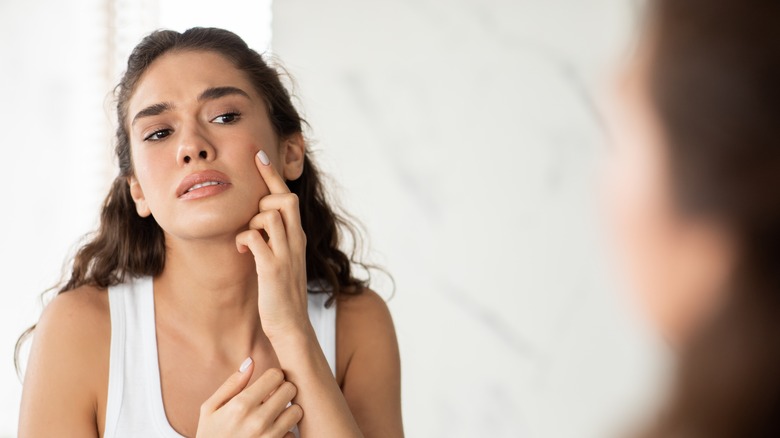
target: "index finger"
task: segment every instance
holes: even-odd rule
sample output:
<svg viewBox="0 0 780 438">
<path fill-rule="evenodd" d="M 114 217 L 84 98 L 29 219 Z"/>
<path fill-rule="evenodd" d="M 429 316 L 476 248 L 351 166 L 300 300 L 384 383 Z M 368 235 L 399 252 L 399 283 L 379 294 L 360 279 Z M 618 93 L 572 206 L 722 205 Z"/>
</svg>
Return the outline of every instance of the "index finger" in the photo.
<svg viewBox="0 0 780 438">
<path fill-rule="evenodd" d="M 274 194 L 291 193 L 285 181 L 271 164 L 270 159 L 264 151 L 260 150 L 255 157 L 255 161 L 260 174 L 267 185 L 271 193 Z"/>
<path fill-rule="evenodd" d="M 209 412 L 214 412 L 231 399 L 242 391 L 247 385 L 254 370 L 254 363 L 249 356 L 241 365 L 238 371 L 231 375 L 201 406 Z"/>
</svg>

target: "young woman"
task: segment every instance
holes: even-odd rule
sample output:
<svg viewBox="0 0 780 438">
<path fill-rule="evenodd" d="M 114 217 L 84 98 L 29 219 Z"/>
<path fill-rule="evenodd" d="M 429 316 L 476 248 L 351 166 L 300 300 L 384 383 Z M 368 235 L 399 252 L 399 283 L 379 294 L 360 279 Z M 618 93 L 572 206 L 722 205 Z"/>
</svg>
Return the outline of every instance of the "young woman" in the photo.
<svg viewBox="0 0 780 438">
<path fill-rule="evenodd" d="M 780 334 L 780 141 L 780 2 L 756 0 L 652 0 L 649 24 L 621 85 L 614 126 L 619 148 L 614 175 L 619 241 L 623 243 L 629 273 L 649 313 L 665 335 L 680 352 L 679 372 L 672 396 L 648 437 L 780 437 L 780 345 L 777 341 Z"/>
<path fill-rule="evenodd" d="M 276 71 L 238 37 L 226 30 L 195 28 L 185 32 L 157 31 L 145 38 L 130 55 L 126 73 L 117 88 L 117 155 L 120 169 L 102 209 L 100 228 L 75 256 L 71 277 L 45 310 L 38 323 L 24 381 L 19 437 L 291 437 L 296 424 L 301 437 L 402 437 L 398 348 L 391 319 L 383 300 L 352 273 L 350 256 L 340 250 L 339 227 L 349 225 L 330 208 L 302 134 L 302 121 Z"/>
</svg>

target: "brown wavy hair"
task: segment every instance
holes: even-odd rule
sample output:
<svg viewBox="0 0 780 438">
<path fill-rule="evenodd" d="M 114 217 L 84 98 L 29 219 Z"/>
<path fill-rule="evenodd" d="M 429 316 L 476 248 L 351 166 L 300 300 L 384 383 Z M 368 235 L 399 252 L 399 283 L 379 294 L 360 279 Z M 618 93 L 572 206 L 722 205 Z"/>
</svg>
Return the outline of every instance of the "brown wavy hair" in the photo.
<svg viewBox="0 0 780 438">
<path fill-rule="evenodd" d="M 124 282 L 129 277 L 158 275 L 164 270 L 166 251 L 163 231 L 152 216 L 144 218 L 137 214 L 127 181 L 134 172 L 126 123 L 128 101 L 143 73 L 160 56 L 173 51 L 202 51 L 216 53 L 226 58 L 238 69 L 244 72 L 266 103 L 269 118 L 278 139 L 302 133 L 306 123 L 295 108 L 290 94 L 283 82 L 283 74 L 267 62 L 262 55 L 252 49 L 236 34 L 219 28 L 193 28 L 181 33 L 169 30 L 155 31 L 143 39 L 129 56 L 125 73 L 115 89 L 117 120 L 115 153 L 119 163 L 119 171 L 103 204 L 98 228 L 75 254 L 69 276 L 56 293 L 63 293 L 85 285 L 104 288 Z M 289 189 L 298 196 L 302 226 L 307 237 L 306 256 L 307 276 L 321 285 L 310 293 L 330 293 L 329 305 L 341 296 L 361 293 L 368 283 L 369 266 L 357 260 L 362 236 L 352 218 L 335 210 L 324 192 L 321 175 L 307 149 L 302 174 L 297 180 L 287 182 Z M 22 334 L 16 344 L 14 359 L 19 372 L 19 348 L 34 329 L 35 324 Z M 341 249 L 344 232 L 350 236 L 351 246 L 348 253 Z M 366 279 L 357 278 L 353 268 L 357 264 L 366 274 Z"/>
<path fill-rule="evenodd" d="M 727 286 L 728 300 L 715 317 L 683 349 L 671 397 L 647 437 L 743 438 L 780 436 L 780 262 L 780 2 L 773 0 L 652 0 L 647 38 L 651 52 L 650 81 L 651 98 L 666 135 L 673 181 L 681 210 L 719 221 L 738 242 L 737 266 Z"/>
</svg>

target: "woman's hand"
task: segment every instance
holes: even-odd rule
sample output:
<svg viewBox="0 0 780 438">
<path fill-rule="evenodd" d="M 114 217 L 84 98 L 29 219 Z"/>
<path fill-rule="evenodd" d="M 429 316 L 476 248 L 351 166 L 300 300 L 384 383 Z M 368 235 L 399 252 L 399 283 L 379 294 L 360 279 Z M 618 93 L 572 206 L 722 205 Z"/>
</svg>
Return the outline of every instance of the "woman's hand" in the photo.
<svg viewBox="0 0 780 438">
<path fill-rule="evenodd" d="M 239 233 L 235 239 L 239 252 L 251 251 L 255 258 L 259 292 L 258 304 L 261 323 L 265 333 L 273 343 L 276 337 L 298 333 L 307 333 L 306 329 L 311 327 L 308 315 L 306 264 L 306 238 L 301 223 L 298 196 L 290 192 L 285 182 L 273 167 L 265 153 L 261 150 L 255 158 L 255 164 L 271 193 L 259 200 L 259 213 L 249 222 L 249 230 Z"/>
<path fill-rule="evenodd" d="M 292 383 L 285 381 L 283 372 L 276 368 L 267 369 L 252 385 L 246 387 L 254 370 L 254 363 L 248 358 L 238 371 L 232 375 L 228 379 L 201 407 L 196 437 L 205 438 L 228 437 L 232 438 L 251 437 L 274 438 L 293 438 L 294 436 L 290 431 L 302 418 L 303 412 L 300 406 L 296 404 L 288 406 L 297 393 L 297 389 Z"/>
<path fill-rule="evenodd" d="M 251 251 L 254 256 L 258 278 L 258 306 L 262 329 L 270 340 L 287 377 L 301 389 L 294 400 L 310 413 L 299 424 L 300 436 L 309 437 L 358 438 L 362 436 L 321 348 L 309 319 L 306 268 L 306 237 L 302 228 L 297 195 L 291 194 L 285 182 L 272 166 L 266 154 L 260 151 L 254 161 L 271 193 L 259 200 L 259 213 L 250 221 L 249 229 L 237 235 L 236 244 L 240 252 Z"/>
</svg>

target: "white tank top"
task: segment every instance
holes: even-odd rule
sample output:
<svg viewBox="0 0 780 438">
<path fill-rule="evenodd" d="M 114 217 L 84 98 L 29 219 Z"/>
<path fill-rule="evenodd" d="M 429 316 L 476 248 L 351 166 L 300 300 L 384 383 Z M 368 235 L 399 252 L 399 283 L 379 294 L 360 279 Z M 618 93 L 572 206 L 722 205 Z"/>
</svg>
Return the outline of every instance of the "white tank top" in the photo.
<svg viewBox="0 0 780 438">
<path fill-rule="evenodd" d="M 109 288 L 111 330 L 109 376 L 104 438 L 183 438 L 169 423 L 165 414 L 161 390 L 154 315 L 153 282 L 151 277 L 140 277 Z M 335 340 L 336 306 L 324 307 L 329 294 L 322 293 L 309 294 L 308 305 L 309 316 L 321 347 L 335 376 Z"/>
</svg>

